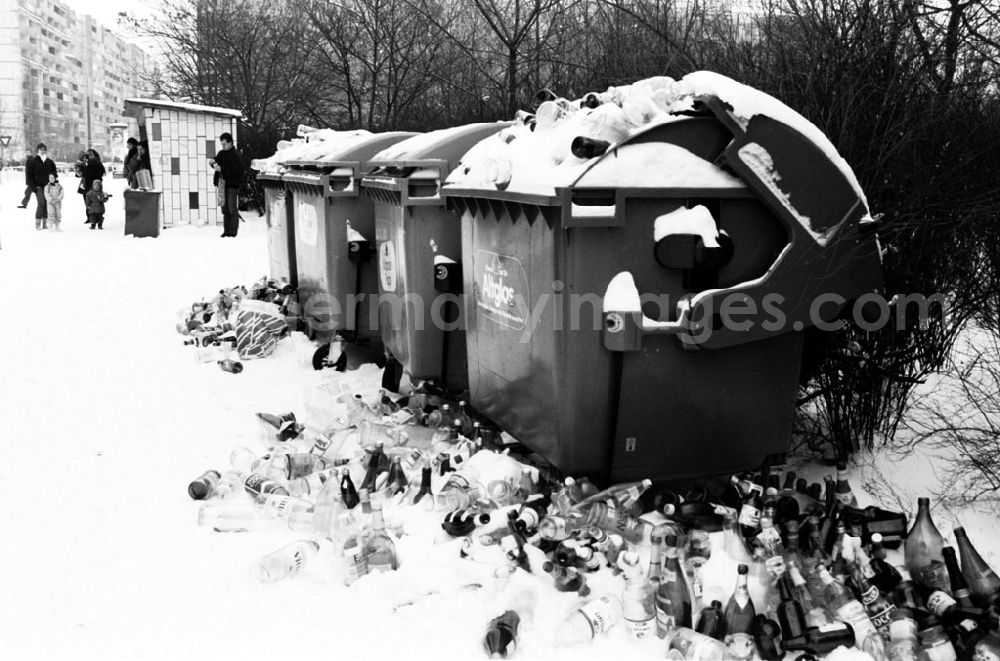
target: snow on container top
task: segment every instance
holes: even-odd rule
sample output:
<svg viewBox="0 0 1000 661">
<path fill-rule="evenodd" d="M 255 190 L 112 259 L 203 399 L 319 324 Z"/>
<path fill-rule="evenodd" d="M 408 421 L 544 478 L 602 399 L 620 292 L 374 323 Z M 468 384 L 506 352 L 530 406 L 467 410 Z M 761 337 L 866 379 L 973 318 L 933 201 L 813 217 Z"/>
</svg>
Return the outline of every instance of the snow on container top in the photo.
<svg viewBox="0 0 1000 661">
<path fill-rule="evenodd" d="M 287 168 L 281 181 L 323 187 L 327 197 L 353 197 L 358 195 L 362 173 L 370 169 L 370 162 L 373 156 L 392 145 L 419 135 L 418 133 L 397 131 L 373 134 L 366 132 L 362 135 L 353 136 L 349 139 L 332 141 L 327 140 L 317 143 L 317 147 L 325 145 L 321 153 L 310 152 L 311 158 L 286 159 L 282 157 L 282 165 Z"/>
<path fill-rule="evenodd" d="M 382 150 L 369 161 L 370 171 L 364 178 L 363 185 L 370 188 L 377 188 L 400 192 L 400 204 L 442 204 L 440 193 L 441 182 L 458 164 L 461 157 L 473 146 L 486 137 L 512 125 L 508 122 L 470 124 L 433 131 L 413 137 Z"/>
<path fill-rule="evenodd" d="M 533 123 L 524 120 L 475 146 L 448 178 L 445 193 L 503 198 L 508 194 L 532 196 L 537 203 L 555 205 L 562 189 L 605 188 L 750 188 L 789 222 L 802 226 L 821 247 L 848 221 L 870 220 L 866 199 L 851 168 L 817 127 L 789 107 L 769 95 L 715 73 L 705 71 L 692 73 L 679 81 L 664 77 L 643 80 L 626 87 L 614 87 L 576 102 L 559 99 L 547 101 L 539 107 Z M 657 137 L 665 125 L 694 121 L 706 117 L 713 117 L 733 136 L 729 146 L 708 158 Z M 599 214 L 595 209 L 581 210 L 583 216 Z"/>
<path fill-rule="evenodd" d="M 266 159 L 254 159 L 251 163 L 251 168 L 259 172 L 271 174 L 283 172 L 286 164 L 292 161 L 323 161 L 373 134 L 367 130 L 339 131 L 325 129 L 309 131 L 301 138 L 290 141 L 278 141 L 276 153 Z M 300 136 L 303 128 L 300 127 Z"/>
</svg>

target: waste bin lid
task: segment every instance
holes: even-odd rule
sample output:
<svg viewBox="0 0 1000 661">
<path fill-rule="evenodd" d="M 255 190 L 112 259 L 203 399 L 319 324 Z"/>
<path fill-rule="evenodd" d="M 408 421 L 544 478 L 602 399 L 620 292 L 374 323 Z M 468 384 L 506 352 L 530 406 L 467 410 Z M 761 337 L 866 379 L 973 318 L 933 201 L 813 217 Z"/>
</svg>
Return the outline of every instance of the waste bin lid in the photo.
<svg viewBox="0 0 1000 661">
<path fill-rule="evenodd" d="M 494 122 L 492 123 L 475 123 L 438 130 L 414 136 L 382 150 L 371 159 L 370 164 L 373 168 L 386 169 L 418 168 L 429 164 L 428 161 L 438 162 L 444 169 L 440 176 L 446 175 L 457 166 L 462 156 L 478 142 L 511 126 L 512 122 Z M 398 176 L 408 176 L 402 172 L 384 172 Z"/>
<path fill-rule="evenodd" d="M 289 141 L 279 141 L 277 151 L 271 156 L 264 159 L 254 159 L 251 163 L 251 168 L 262 173 L 279 173 L 283 171 L 285 163 L 292 161 L 310 161 L 323 160 L 330 155 L 342 151 L 351 145 L 374 134 L 366 130 L 340 131 L 325 130 L 310 133 L 307 137 Z"/>
<path fill-rule="evenodd" d="M 361 171 L 367 167 L 371 159 L 378 153 L 390 146 L 421 134 L 413 132 L 399 131 L 365 135 L 348 141 L 341 142 L 336 146 L 331 145 L 329 149 L 315 158 L 291 160 L 284 161 L 284 165 L 291 169 L 317 169 L 329 171 L 341 168 L 351 168 L 354 172 L 356 177 L 360 177 Z"/>
<path fill-rule="evenodd" d="M 563 118 L 542 123 L 540 116 L 533 127 L 521 122 L 503 133 L 505 140 L 494 134 L 471 149 L 446 179 L 445 195 L 469 195 L 505 199 L 527 195 L 539 199 L 558 197 L 558 188 L 751 188 L 760 196 L 772 199 L 790 221 L 802 224 L 821 242 L 847 218 L 867 215 L 867 202 L 853 172 L 826 136 L 807 119 L 770 95 L 713 72 L 699 71 L 676 81 L 663 76 L 612 89 L 599 95 L 604 102 L 592 109 L 573 110 L 579 104 L 565 103 Z M 734 135 L 733 146 L 741 153 L 723 153 L 726 169 L 680 146 L 649 138 L 652 133 L 668 124 L 703 121 L 706 114 L 712 115 Z M 580 135 L 608 142 L 607 150 L 591 159 L 573 155 L 570 144 Z M 816 221 L 821 209 L 831 204 L 835 208 Z M 832 179 L 832 187 L 823 182 Z"/>
</svg>

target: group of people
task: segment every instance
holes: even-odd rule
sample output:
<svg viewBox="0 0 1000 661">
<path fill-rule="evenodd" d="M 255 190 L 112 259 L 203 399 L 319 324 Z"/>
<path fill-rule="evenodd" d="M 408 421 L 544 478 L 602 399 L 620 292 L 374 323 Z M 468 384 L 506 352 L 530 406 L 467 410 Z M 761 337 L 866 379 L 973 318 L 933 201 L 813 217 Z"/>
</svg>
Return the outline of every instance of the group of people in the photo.
<svg viewBox="0 0 1000 661">
<path fill-rule="evenodd" d="M 47 146 L 43 143 L 39 143 L 33 156 L 28 158 L 25 164 L 25 193 L 18 208 L 25 208 L 33 195 L 36 199 L 35 222 L 36 230 L 49 229 L 61 232 L 62 208 L 64 190 L 59 180 L 59 173 L 54 161 L 47 155 Z M 77 166 L 77 176 L 81 179 L 76 191 L 83 197 L 87 215 L 86 223 L 93 229 L 103 229 L 105 203 L 111 196 L 103 191 L 103 179 L 106 171 L 97 150 L 89 149 L 84 154 Z"/>
<path fill-rule="evenodd" d="M 27 159 L 25 166 L 25 192 L 19 208 L 25 208 L 33 195 L 36 199 L 35 223 L 37 230 L 46 229 L 61 231 L 62 204 L 64 193 L 55 162 L 48 157 L 46 144 L 38 143 L 35 154 Z M 223 213 L 223 237 L 236 237 L 239 230 L 238 193 L 246 172 L 242 158 L 235 148 L 231 133 L 222 133 L 219 138 L 221 149 L 210 162 L 214 171 L 213 184 L 217 189 L 217 202 Z M 103 190 L 103 180 L 106 170 L 97 151 L 89 148 L 76 165 L 76 173 L 80 180 L 77 190 L 83 197 L 90 229 L 103 229 L 105 202 L 112 196 Z M 147 190 L 153 188 L 148 143 L 130 137 L 127 142 L 128 150 L 124 159 L 124 173 L 130 188 Z"/>
</svg>

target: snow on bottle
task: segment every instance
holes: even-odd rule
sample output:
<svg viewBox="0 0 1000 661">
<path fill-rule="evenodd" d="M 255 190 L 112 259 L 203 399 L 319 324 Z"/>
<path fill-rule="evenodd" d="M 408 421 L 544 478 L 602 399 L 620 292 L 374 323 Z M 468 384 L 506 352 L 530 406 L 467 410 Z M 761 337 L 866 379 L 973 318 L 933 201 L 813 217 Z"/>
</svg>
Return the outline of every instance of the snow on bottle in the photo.
<svg viewBox="0 0 1000 661">
<path fill-rule="evenodd" d="M 633 638 L 639 640 L 656 636 L 656 619 L 655 594 L 653 585 L 647 578 L 640 564 L 640 558 L 638 554 L 632 551 L 623 553 L 619 558 L 618 564 L 624 574 L 626 585 L 622 595 L 623 614 L 627 629 Z"/>
</svg>

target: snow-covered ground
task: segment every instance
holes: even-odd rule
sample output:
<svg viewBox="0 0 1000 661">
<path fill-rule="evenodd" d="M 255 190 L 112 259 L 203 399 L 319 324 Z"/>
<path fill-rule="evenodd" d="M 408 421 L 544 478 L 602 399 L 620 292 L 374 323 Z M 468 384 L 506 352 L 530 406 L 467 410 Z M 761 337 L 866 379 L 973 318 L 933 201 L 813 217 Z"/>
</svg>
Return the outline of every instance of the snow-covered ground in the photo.
<svg viewBox="0 0 1000 661">
<path fill-rule="evenodd" d="M 528 577 L 520 576 L 503 592 L 495 592 L 491 565 L 459 560 L 457 543 L 431 544 L 432 524 L 399 542 L 403 566 L 396 574 L 366 578 L 351 588 L 344 587 L 325 547 L 298 578 L 261 586 L 249 574 L 255 559 L 300 536 L 283 528 L 247 534 L 220 534 L 195 526 L 198 507 L 186 494 L 187 483 L 208 468 L 224 468 L 230 451 L 240 445 L 264 451 L 254 411 L 305 411 L 304 401 L 321 377 L 307 365 L 312 349 L 306 341 L 283 341 L 272 358 L 248 363 L 240 376 L 197 362 L 174 330 L 177 311 L 220 287 L 252 282 L 268 270 L 264 221 L 250 218 L 234 241 L 218 239 L 219 228 L 175 227 L 154 240 L 123 237 L 122 182 L 110 180 L 111 199 L 104 232 L 87 230 L 80 198 L 68 191 L 62 234 L 34 230 L 33 209 L 14 209 L 22 190 L 20 173 L 12 173 L 0 184 L 0 280 L 6 292 L 0 314 L 0 433 L 3 466 L 0 493 L 0 659 L 68 658 L 130 659 L 345 658 L 479 659 L 484 625 L 502 611 Z M 542 587 L 533 622 L 523 623 L 519 659 L 661 659 L 663 641 L 631 642 L 622 627 L 590 646 L 555 650 L 551 643 L 556 624 L 579 600 Z M 855 488 L 880 471 L 909 499 L 928 491 L 934 466 L 920 456 L 903 463 L 860 461 Z M 956 511 L 980 550 L 997 566 L 1000 531 L 994 516 Z M 370 369 L 344 376 L 365 392 L 378 383 Z M 603 572 L 590 580 L 595 595 L 620 586 Z M 446 594 L 433 594 L 395 612 L 392 606 L 434 589 Z M 952 513 L 942 513 L 937 522 L 949 537 Z M 872 500 L 858 489 L 862 505 Z M 461 589 L 472 582 L 483 588 Z"/>
</svg>

